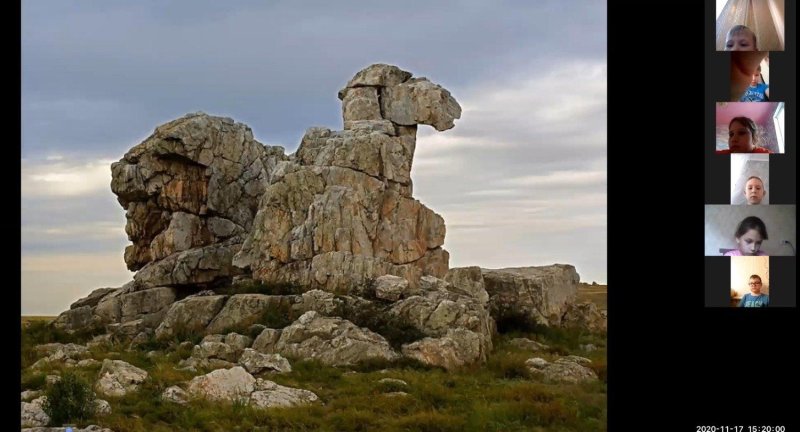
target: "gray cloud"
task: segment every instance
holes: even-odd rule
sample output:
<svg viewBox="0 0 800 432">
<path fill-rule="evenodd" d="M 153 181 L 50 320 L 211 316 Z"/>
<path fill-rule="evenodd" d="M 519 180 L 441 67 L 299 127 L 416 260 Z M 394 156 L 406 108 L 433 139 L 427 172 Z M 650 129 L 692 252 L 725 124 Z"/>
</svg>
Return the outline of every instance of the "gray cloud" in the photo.
<svg viewBox="0 0 800 432">
<path fill-rule="evenodd" d="M 606 136 L 606 6 L 604 2 L 503 2 L 463 1 L 383 3 L 367 2 L 263 2 L 259 1 L 127 2 L 105 0 L 96 2 L 24 2 L 22 22 L 22 209 L 23 313 L 59 313 L 80 293 L 130 277 L 122 262 L 124 212 L 110 191 L 109 163 L 151 134 L 155 126 L 196 110 L 228 116 L 251 126 L 258 141 L 294 151 L 309 126 L 341 127 L 341 105 L 335 94 L 359 68 L 378 62 L 394 64 L 447 87 L 465 108 L 454 129 L 441 133 L 421 127 L 413 169 L 415 196 L 445 218 L 452 266 L 473 265 L 492 267 L 573 263 L 586 280 L 606 280 L 605 178 Z M 92 272 L 87 260 L 108 262 L 103 271 Z"/>
</svg>

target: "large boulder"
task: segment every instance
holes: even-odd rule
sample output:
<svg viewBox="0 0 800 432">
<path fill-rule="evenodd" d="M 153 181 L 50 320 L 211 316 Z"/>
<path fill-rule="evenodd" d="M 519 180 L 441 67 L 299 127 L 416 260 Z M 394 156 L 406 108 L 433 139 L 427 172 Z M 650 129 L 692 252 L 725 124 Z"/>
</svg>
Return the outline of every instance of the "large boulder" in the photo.
<svg viewBox="0 0 800 432">
<path fill-rule="evenodd" d="M 489 301 L 489 296 L 486 290 L 483 275 L 480 267 L 474 266 L 469 267 L 451 268 L 447 273 L 444 279 L 450 284 L 449 290 L 471 296 L 477 300 L 483 305 L 487 305 Z"/>
<path fill-rule="evenodd" d="M 82 306 L 76 308 L 67 310 L 63 312 L 53 321 L 52 325 L 56 328 L 69 332 L 72 332 L 90 327 L 96 323 L 94 316 L 92 306 Z"/>
<path fill-rule="evenodd" d="M 449 370 L 484 361 L 486 353 L 484 347 L 486 343 L 481 334 L 462 328 L 448 329 L 444 336 L 436 338 L 427 338 L 402 346 L 403 355 L 429 365 L 439 366 Z"/>
<path fill-rule="evenodd" d="M 119 288 L 109 288 L 99 288 L 94 290 L 89 294 L 85 297 L 81 298 L 70 305 L 70 309 L 73 309 L 86 306 L 94 307 L 104 296 L 114 291 Z"/>
<path fill-rule="evenodd" d="M 44 405 L 47 400 L 47 396 L 41 396 L 29 402 L 21 402 L 21 425 L 23 428 L 28 427 L 38 427 L 45 426 L 50 422 L 50 418 L 44 411 Z"/>
<path fill-rule="evenodd" d="M 236 366 L 229 369 L 219 369 L 211 372 L 205 375 L 195 377 L 188 384 L 187 393 L 192 396 L 202 398 L 213 401 L 225 401 L 229 402 L 246 401 L 249 399 L 250 395 L 255 389 L 256 379 L 240 366 Z"/>
<path fill-rule="evenodd" d="M 259 321 L 262 317 L 264 313 L 271 309 L 288 309 L 295 301 L 295 296 L 272 296 L 260 294 L 238 294 L 230 297 L 224 306 L 209 324 L 206 330 L 209 333 L 222 333 L 231 329 L 243 329 Z"/>
<path fill-rule="evenodd" d="M 306 359 L 314 359 L 328 365 L 337 366 L 352 365 L 365 360 L 372 359 L 394 360 L 400 357 L 382 336 L 366 329 L 360 328 L 348 321 L 340 318 L 325 317 L 313 311 L 308 311 L 292 324 L 281 331 L 279 339 L 272 347 L 273 352 L 279 353 L 284 356 Z"/>
<path fill-rule="evenodd" d="M 281 408 L 308 405 L 313 403 L 319 400 L 318 396 L 311 391 L 283 386 L 268 380 L 259 379 L 256 380 L 256 390 L 250 395 L 249 404 L 254 407 L 259 408 Z"/>
<path fill-rule="evenodd" d="M 581 303 L 574 303 L 567 306 L 561 320 L 561 325 L 565 327 L 578 328 L 599 332 L 607 331 L 607 320 L 598 308 L 596 304 L 589 302 L 583 302 Z"/>
<path fill-rule="evenodd" d="M 486 289 L 490 297 L 489 306 L 491 315 L 499 322 L 509 319 L 525 319 L 542 325 L 558 325 L 566 308 L 575 298 L 580 278 L 574 267 L 570 265 L 556 264 L 551 266 L 492 269 L 481 269 Z"/>
<path fill-rule="evenodd" d="M 95 385 L 95 389 L 98 393 L 109 396 L 116 397 L 124 396 L 130 392 L 136 392 L 140 385 L 148 376 L 147 372 L 128 363 L 120 360 L 105 359 L 99 373 L 99 379 Z"/>
<path fill-rule="evenodd" d="M 194 113 L 161 125 L 149 137 L 126 153 L 123 159 L 113 164 L 111 188 L 126 211 L 126 231 L 133 244 L 126 248 L 124 257 L 129 270 L 142 270 L 135 278 L 146 287 L 165 285 L 204 285 L 227 279 L 238 273 L 230 264 L 233 255 L 241 244 L 241 235 L 251 228 L 258 201 L 269 182 L 270 172 L 277 162 L 286 159 L 283 148 L 265 146 L 255 140 L 249 127 L 228 118 L 210 116 L 203 113 Z"/>
<path fill-rule="evenodd" d="M 417 124 L 430 124 L 440 130 L 452 127 L 461 110 L 446 90 L 424 79 L 411 79 L 411 74 L 394 66 L 375 64 L 359 72 L 338 95 L 342 99 L 345 131 L 333 131 L 323 128 L 309 128 L 292 158 L 278 163 L 260 201 L 253 225 L 234 261 L 235 265 L 252 273 L 254 278 L 265 282 L 292 283 L 339 293 L 356 293 L 383 275 L 393 275 L 406 279 L 412 288 L 416 288 L 422 275 L 444 277 L 448 268 L 449 254 L 443 249 L 445 230 L 443 218 L 411 197 L 411 167 L 415 148 Z"/>
<path fill-rule="evenodd" d="M 182 332 L 204 332 L 207 326 L 222 308 L 227 298 L 225 295 L 212 295 L 208 296 L 190 296 L 172 304 L 161 323 L 155 330 L 155 336 L 160 339 L 174 336 Z"/>
<path fill-rule="evenodd" d="M 576 384 L 577 383 L 597 380 L 598 376 L 593 370 L 587 367 L 592 362 L 588 359 L 577 356 L 568 356 L 558 359 L 552 363 L 540 358 L 534 358 L 528 359 L 525 363 L 529 370 L 534 376 L 538 376 L 547 382 Z"/>
<path fill-rule="evenodd" d="M 492 348 L 492 337 L 496 330 L 495 322 L 486 309 L 479 301 L 472 297 L 448 291 L 438 290 L 425 292 L 423 295 L 413 296 L 393 304 L 388 313 L 397 317 L 403 322 L 411 324 L 427 336 L 436 337 L 446 336 L 452 329 L 464 329 L 475 333 L 479 341 L 477 358 L 484 361 Z"/>
</svg>

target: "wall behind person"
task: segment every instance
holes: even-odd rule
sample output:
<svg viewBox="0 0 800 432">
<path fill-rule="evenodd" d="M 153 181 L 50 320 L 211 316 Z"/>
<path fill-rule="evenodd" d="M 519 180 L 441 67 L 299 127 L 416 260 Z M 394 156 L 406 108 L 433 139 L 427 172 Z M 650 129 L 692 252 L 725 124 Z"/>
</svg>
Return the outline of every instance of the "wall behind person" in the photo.
<svg viewBox="0 0 800 432">
<path fill-rule="evenodd" d="M 749 281 L 750 276 L 755 274 L 761 277 L 762 281 L 761 293 L 765 294 L 769 294 L 769 257 L 763 257 L 755 256 L 753 257 L 731 257 L 731 290 L 737 291 L 739 298 L 745 294 L 750 292 Z"/>
<path fill-rule="evenodd" d="M 752 176 L 756 176 L 762 179 L 766 192 L 761 205 L 765 205 L 769 204 L 770 192 L 769 169 L 769 155 L 765 154 L 730 154 L 731 162 L 731 204 L 736 205 L 746 205 L 744 190 L 747 179 Z"/>
<path fill-rule="evenodd" d="M 705 248 L 704 255 L 709 256 L 720 256 L 719 248 L 733 249 L 737 247 L 734 236 L 737 226 L 745 217 L 756 216 L 763 220 L 766 226 L 769 239 L 763 242 L 761 249 L 771 256 L 785 256 L 792 255 L 792 249 L 787 245 L 782 244 L 782 240 L 789 240 L 796 248 L 796 205 L 754 205 L 750 206 L 712 205 L 705 205 Z"/>
</svg>

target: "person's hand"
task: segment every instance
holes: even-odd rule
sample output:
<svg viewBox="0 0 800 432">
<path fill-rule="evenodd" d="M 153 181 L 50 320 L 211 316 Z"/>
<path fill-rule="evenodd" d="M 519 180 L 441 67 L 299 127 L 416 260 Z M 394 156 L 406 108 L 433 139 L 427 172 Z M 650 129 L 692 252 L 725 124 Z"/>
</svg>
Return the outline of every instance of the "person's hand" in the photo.
<svg viewBox="0 0 800 432">
<path fill-rule="evenodd" d="M 735 52 L 731 52 L 731 69 L 730 76 L 731 82 L 730 101 L 739 101 L 742 96 L 749 86 L 753 76 L 758 73 L 757 69 L 759 65 L 767 56 L 769 52 L 761 51 L 739 51 Z"/>
</svg>

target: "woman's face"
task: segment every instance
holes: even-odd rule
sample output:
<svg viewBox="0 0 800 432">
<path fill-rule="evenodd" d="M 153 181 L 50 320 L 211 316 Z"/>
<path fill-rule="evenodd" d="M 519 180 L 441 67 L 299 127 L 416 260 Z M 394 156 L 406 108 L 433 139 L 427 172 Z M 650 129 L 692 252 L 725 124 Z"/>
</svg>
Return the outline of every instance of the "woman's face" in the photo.
<svg viewBox="0 0 800 432">
<path fill-rule="evenodd" d="M 763 239 L 760 233 L 755 229 L 750 229 L 741 236 L 736 239 L 740 250 L 741 254 L 745 256 L 756 256 L 760 249 Z"/>
<path fill-rule="evenodd" d="M 752 152 L 754 148 L 753 141 L 753 136 L 750 130 L 742 124 L 737 121 L 733 121 L 729 127 L 729 148 L 732 153 L 743 153 Z"/>
</svg>

